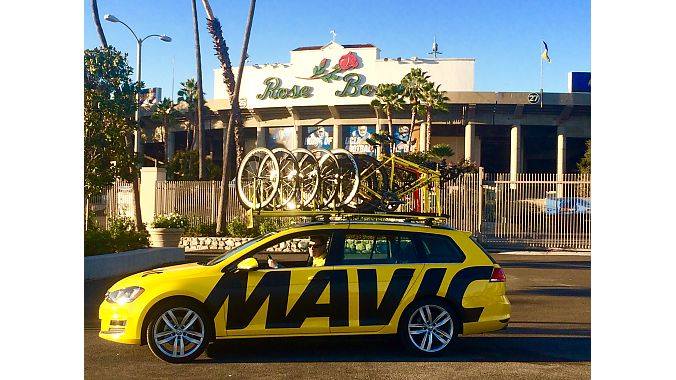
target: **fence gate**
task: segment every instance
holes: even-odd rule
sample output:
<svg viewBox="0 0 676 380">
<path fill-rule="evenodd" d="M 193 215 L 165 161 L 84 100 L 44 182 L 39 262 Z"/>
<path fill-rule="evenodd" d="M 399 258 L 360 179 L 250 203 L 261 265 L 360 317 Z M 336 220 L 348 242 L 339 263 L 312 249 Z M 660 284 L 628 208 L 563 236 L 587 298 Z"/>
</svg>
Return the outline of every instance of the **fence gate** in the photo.
<svg viewBox="0 0 676 380">
<path fill-rule="evenodd" d="M 550 248 L 573 249 L 591 249 L 591 181 L 589 175 L 573 174 L 518 174 L 515 181 L 510 181 L 508 173 L 486 174 L 482 184 L 483 196 L 481 228 L 479 234 L 481 241 L 490 247 L 503 248 Z"/>
</svg>

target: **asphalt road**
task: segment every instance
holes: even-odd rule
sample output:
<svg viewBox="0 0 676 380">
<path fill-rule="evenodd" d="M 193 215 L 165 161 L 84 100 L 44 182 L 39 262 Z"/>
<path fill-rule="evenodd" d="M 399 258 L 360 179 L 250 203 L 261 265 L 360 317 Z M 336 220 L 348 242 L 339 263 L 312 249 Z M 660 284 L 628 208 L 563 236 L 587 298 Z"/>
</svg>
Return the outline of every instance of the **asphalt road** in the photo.
<svg viewBox="0 0 676 380">
<path fill-rule="evenodd" d="M 495 376 L 524 379 L 582 379 L 591 377 L 591 292 L 590 257 L 581 256 L 505 255 L 495 254 L 495 259 L 504 267 L 507 274 L 507 291 L 512 307 L 512 317 L 508 329 L 498 332 L 460 338 L 451 350 L 440 357 L 425 361 L 404 351 L 394 337 L 346 337 L 236 340 L 214 343 L 194 364 L 170 365 L 155 358 L 147 347 L 121 345 L 98 338 L 97 310 L 106 290 L 116 279 L 85 282 L 84 376 L 91 379 L 126 378 L 169 378 L 178 377 L 244 379 L 265 377 L 275 379 L 319 378 L 324 379 L 391 379 L 426 378 L 483 379 Z"/>
</svg>

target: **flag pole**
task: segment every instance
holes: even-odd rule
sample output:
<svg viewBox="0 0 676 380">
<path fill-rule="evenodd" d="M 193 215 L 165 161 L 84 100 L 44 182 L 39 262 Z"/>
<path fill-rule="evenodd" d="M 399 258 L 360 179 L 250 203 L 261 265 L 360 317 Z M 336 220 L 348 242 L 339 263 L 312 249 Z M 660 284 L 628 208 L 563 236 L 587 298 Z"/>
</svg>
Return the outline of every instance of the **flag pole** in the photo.
<svg viewBox="0 0 676 380">
<path fill-rule="evenodd" d="M 539 57 L 541 69 L 540 72 L 540 103 L 542 109 L 543 107 L 543 61 L 542 54 L 544 53 L 541 53 L 540 57 Z"/>
</svg>

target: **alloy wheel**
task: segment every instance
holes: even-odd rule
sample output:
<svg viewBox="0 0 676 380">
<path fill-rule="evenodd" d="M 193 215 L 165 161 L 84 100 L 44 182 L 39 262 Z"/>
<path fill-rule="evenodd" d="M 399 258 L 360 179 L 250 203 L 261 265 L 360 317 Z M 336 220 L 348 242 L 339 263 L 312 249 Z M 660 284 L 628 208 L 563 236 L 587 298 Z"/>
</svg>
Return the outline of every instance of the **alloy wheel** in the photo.
<svg viewBox="0 0 676 380">
<path fill-rule="evenodd" d="M 152 334 L 153 339 L 156 346 L 162 353 L 168 357 L 178 359 L 190 356 L 202 347 L 205 342 L 206 336 L 206 331 L 204 322 L 198 313 L 188 308 L 180 307 L 175 307 L 166 311 L 156 319 L 153 327 Z"/>
<path fill-rule="evenodd" d="M 408 336 L 414 347 L 423 352 L 428 353 L 432 353 L 440 351 L 446 347 L 452 339 L 454 334 L 454 330 L 453 319 L 447 310 L 440 306 L 432 304 L 427 304 L 420 307 L 413 312 L 409 319 L 407 328 Z"/>
</svg>

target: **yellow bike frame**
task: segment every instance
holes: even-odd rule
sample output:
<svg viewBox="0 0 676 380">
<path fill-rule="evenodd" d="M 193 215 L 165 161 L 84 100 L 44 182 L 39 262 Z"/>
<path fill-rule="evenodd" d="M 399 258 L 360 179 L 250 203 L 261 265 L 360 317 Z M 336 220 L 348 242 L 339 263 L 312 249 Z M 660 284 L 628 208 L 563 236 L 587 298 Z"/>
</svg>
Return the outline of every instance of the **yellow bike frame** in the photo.
<svg viewBox="0 0 676 380">
<path fill-rule="evenodd" d="M 361 174 L 360 182 L 365 185 L 360 185 L 358 194 L 367 197 L 372 197 L 382 201 L 383 197 L 382 194 L 366 185 L 367 179 L 379 172 L 382 168 L 386 168 L 389 174 L 388 189 L 393 188 L 395 170 L 398 168 L 411 171 L 419 175 L 417 180 L 410 184 L 392 192 L 400 199 L 401 199 L 417 190 L 422 188 L 423 208 L 422 212 L 426 213 L 430 213 L 430 204 L 428 186 L 431 182 L 434 184 L 436 213 L 441 216 L 440 197 L 440 172 L 436 170 L 430 169 L 399 157 L 395 155 L 389 155 L 376 166 L 370 166 L 364 170 Z"/>
</svg>

